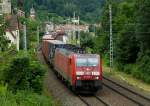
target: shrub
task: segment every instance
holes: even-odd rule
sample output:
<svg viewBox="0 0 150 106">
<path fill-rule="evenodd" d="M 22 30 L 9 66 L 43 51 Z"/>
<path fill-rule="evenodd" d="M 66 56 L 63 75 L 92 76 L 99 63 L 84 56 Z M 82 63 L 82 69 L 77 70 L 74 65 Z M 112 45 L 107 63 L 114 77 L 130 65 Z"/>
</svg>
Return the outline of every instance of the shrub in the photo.
<svg viewBox="0 0 150 106">
<path fill-rule="evenodd" d="M 22 89 L 26 89 L 29 88 L 28 76 L 29 76 L 28 74 L 29 70 L 28 72 L 29 68 L 29 59 L 27 58 L 17 58 L 13 60 L 9 68 L 8 69 L 7 71 L 6 69 L 4 80 L 7 84 L 8 82 L 8 88 L 12 90 Z"/>
<path fill-rule="evenodd" d="M 42 85 L 44 73 L 45 72 L 43 68 L 41 67 L 40 63 L 39 63 L 36 61 L 30 61 L 28 57 L 18 57 L 13 60 L 11 64 L 8 68 L 4 74 L 5 78 L 4 76 L 4 82 L 8 84 L 8 89 L 9 89 L 15 92 L 18 90 L 29 90 L 29 89 L 39 93 L 42 91 Z"/>
<path fill-rule="evenodd" d="M 121 63 L 115 62 L 116 70 L 121 71 L 125 70 L 124 69 L 124 65 Z"/>
<path fill-rule="evenodd" d="M 124 72 L 128 74 L 132 74 L 131 73 L 133 69 L 134 68 L 136 67 L 132 64 L 128 64 L 124 66 Z"/>
<path fill-rule="evenodd" d="M 133 74 L 133 76 L 137 78 L 142 80 L 147 83 L 150 83 L 150 53 L 148 52 L 146 53 L 145 54 L 145 55 L 140 56 L 139 61 L 138 59 L 139 62 L 137 64 L 137 68 L 135 69 L 134 70 L 132 74 Z"/>
<path fill-rule="evenodd" d="M 0 95 L 0 106 L 50 106 L 54 105 L 52 103 L 52 101 L 49 97 L 35 93 L 27 91 L 17 91 L 17 93 L 15 94 L 11 93 L 13 92 L 8 91 L 7 90 L 5 95 L 4 96 L 1 92 Z"/>
<path fill-rule="evenodd" d="M 43 79 L 45 72 L 44 66 L 43 68 L 41 64 L 40 66 L 40 63 L 36 61 L 33 61 L 30 65 L 30 77 L 29 82 L 30 80 L 30 86 L 35 89 L 32 89 L 36 92 L 40 93 L 42 90 L 43 83 Z"/>
<path fill-rule="evenodd" d="M 0 95 L 3 96 L 6 94 L 7 90 L 7 85 L 1 84 L 0 85 Z"/>
<path fill-rule="evenodd" d="M 106 53 L 102 58 L 103 59 L 103 63 L 107 66 L 110 66 L 110 62 L 109 57 Z"/>
</svg>

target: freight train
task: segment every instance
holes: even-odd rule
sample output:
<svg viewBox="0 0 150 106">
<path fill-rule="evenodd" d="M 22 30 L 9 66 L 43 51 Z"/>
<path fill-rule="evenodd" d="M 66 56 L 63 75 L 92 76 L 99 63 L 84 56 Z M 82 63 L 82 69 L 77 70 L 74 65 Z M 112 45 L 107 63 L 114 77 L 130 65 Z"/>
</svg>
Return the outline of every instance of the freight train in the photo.
<svg viewBox="0 0 150 106">
<path fill-rule="evenodd" d="M 42 46 L 42 52 L 45 58 L 50 64 L 57 75 L 57 76 L 61 77 L 61 79 L 65 80 L 66 83 L 67 81 L 67 85 L 71 87 L 74 91 L 79 92 L 91 93 L 95 93 L 100 89 L 102 88 L 102 60 L 100 56 L 96 54 L 86 54 L 84 50 L 84 49 L 75 46 L 70 44 L 66 44 L 61 41 L 52 39 L 43 39 Z"/>
</svg>

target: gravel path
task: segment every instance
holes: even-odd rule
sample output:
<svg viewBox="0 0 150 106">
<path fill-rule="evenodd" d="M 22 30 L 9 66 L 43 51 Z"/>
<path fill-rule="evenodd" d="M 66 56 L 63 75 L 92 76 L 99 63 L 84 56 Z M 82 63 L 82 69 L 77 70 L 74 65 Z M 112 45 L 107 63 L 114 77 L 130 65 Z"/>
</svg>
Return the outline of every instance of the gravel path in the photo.
<svg viewBox="0 0 150 106">
<path fill-rule="evenodd" d="M 97 93 L 97 96 L 100 97 L 100 98 L 111 106 L 136 106 L 138 105 L 129 100 L 119 94 L 104 86 L 103 85 L 103 90 Z"/>
</svg>

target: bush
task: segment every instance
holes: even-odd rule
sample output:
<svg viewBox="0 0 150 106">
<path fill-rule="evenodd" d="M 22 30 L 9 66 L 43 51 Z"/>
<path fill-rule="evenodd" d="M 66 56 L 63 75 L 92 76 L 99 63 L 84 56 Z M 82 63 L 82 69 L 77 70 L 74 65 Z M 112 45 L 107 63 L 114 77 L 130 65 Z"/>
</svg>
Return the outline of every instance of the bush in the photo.
<svg viewBox="0 0 150 106">
<path fill-rule="evenodd" d="M 0 106 L 52 106 L 52 101 L 49 97 L 42 95 L 37 94 L 32 92 L 26 91 L 17 91 L 17 93 L 15 94 L 11 93 L 13 92 L 7 91 L 6 91 L 4 96 L 4 94 L 0 92 Z"/>
<path fill-rule="evenodd" d="M 53 103 L 49 100 L 51 99 L 43 95 L 41 95 L 34 93 L 26 91 L 20 91 L 18 92 L 17 92 L 15 96 L 16 102 L 18 105 L 23 106 L 51 106 L 52 104 Z"/>
<path fill-rule="evenodd" d="M 136 67 L 132 64 L 128 64 L 124 66 L 124 72 L 128 74 L 132 74 L 131 73 L 133 69 L 134 68 Z"/>
<path fill-rule="evenodd" d="M 150 53 L 148 52 L 146 53 L 145 54 L 145 55 L 140 56 L 139 61 L 138 59 L 139 62 L 137 64 L 137 68 L 135 68 L 132 74 L 133 74 L 133 76 L 137 78 L 142 80 L 147 83 L 150 83 Z"/>
<path fill-rule="evenodd" d="M 15 58 L 4 74 L 4 82 L 8 84 L 8 89 L 9 89 L 15 92 L 18 90 L 29 90 L 29 89 L 39 93 L 42 91 L 42 85 L 44 73 L 45 72 L 41 65 L 36 61 L 30 61 L 28 57 L 17 57 L 19 58 Z"/>
<path fill-rule="evenodd" d="M 29 88 L 28 75 L 29 77 L 28 73 L 29 75 L 28 71 L 29 73 L 29 59 L 27 58 L 17 58 L 13 60 L 9 68 L 8 69 L 7 71 L 6 69 L 4 80 L 7 84 L 8 82 L 8 88 L 12 90 L 23 89 L 25 89 Z"/>
<path fill-rule="evenodd" d="M 121 63 L 116 62 L 115 64 L 116 68 L 116 70 L 121 71 L 125 70 L 124 69 L 124 65 Z"/>
<path fill-rule="evenodd" d="M 31 74 L 30 81 L 30 86 L 35 89 L 32 89 L 36 92 L 40 93 L 42 90 L 43 82 L 43 78 L 46 71 L 45 72 L 44 66 L 43 68 L 41 64 L 40 66 L 40 63 L 36 61 L 33 61 L 30 65 L 30 76 Z"/>
<path fill-rule="evenodd" d="M 108 54 L 106 54 L 101 58 L 103 59 L 103 63 L 107 66 L 110 66 L 110 60 Z M 102 55 L 101 54 L 101 56 L 102 56 Z"/>
</svg>

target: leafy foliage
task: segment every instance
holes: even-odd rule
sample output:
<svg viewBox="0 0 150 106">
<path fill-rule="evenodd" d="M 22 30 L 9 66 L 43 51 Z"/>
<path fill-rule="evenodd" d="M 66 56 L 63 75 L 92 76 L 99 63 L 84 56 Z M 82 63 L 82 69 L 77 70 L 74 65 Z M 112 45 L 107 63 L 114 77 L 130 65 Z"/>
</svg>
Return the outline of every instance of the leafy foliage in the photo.
<svg viewBox="0 0 150 106">
<path fill-rule="evenodd" d="M 81 36 L 80 41 L 81 43 L 81 47 L 86 48 L 87 47 L 92 48 L 94 45 L 93 38 L 91 34 L 83 32 L 81 32 Z"/>
<path fill-rule="evenodd" d="M 146 82 L 149 83 L 150 83 L 150 76 L 149 78 L 150 74 L 150 52 L 148 49 L 147 51 L 143 53 L 142 51 L 139 55 L 137 66 L 134 70 L 133 72 L 133 76 L 134 76 L 139 79 L 141 79 Z"/>
<path fill-rule="evenodd" d="M 5 32 L 6 23 L 4 23 L 4 17 L 2 16 L 0 16 L 0 51 L 4 51 L 8 49 L 8 44 L 9 42 L 4 35 L 5 34 L 4 30 Z"/>
<path fill-rule="evenodd" d="M 137 78 L 142 80 L 148 83 L 150 83 L 149 78 L 150 75 L 148 69 L 149 71 L 149 61 L 150 57 L 149 53 L 150 49 L 150 38 L 149 34 L 150 26 L 148 23 L 150 22 L 150 16 L 149 12 L 150 6 L 150 1 L 148 0 L 118 0 L 117 2 L 115 1 L 111 1 L 112 5 L 113 21 L 113 32 L 114 50 L 115 66 L 120 70 L 132 75 Z M 106 59 L 108 59 L 106 57 L 107 55 L 109 59 L 109 20 L 109 15 L 108 2 L 106 2 L 104 9 L 102 21 L 102 27 L 97 32 L 97 38 L 95 41 L 95 51 L 100 53 L 103 54 Z"/>
<path fill-rule="evenodd" d="M 48 13 L 55 13 L 60 16 L 67 17 L 73 16 L 73 12 L 76 12 L 81 18 L 82 19 L 86 21 L 91 22 L 99 21 L 100 20 L 99 16 L 100 17 L 102 12 L 102 8 L 104 4 L 104 0 L 29 0 L 31 1 L 27 0 L 24 0 L 24 9 L 26 12 L 30 12 L 29 11 L 33 4 L 35 8 L 40 12 L 37 12 L 42 14 L 41 10 Z M 45 14 L 43 18 L 48 16 L 46 15 Z M 47 10 L 49 11 L 46 11 Z"/>
<path fill-rule="evenodd" d="M 27 91 L 17 91 L 17 93 L 15 94 L 11 93 L 13 92 L 8 91 L 6 86 L 4 86 L 0 85 L 0 105 L 3 106 L 48 106 L 55 105 L 49 97 L 42 95 Z"/>
<path fill-rule="evenodd" d="M 6 71 L 4 75 L 5 75 L 4 79 L 5 83 L 9 84 L 8 85 L 8 88 L 16 92 L 16 90 L 28 90 L 30 89 L 36 92 L 39 92 L 39 94 L 42 90 L 42 85 L 44 73 L 44 69 L 42 68 L 38 62 L 34 62 L 30 63 L 29 60 L 29 58 L 25 57 L 21 57 L 23 58 L 15 58 L 12 62 L 10 66 Z"/>
</svg>

